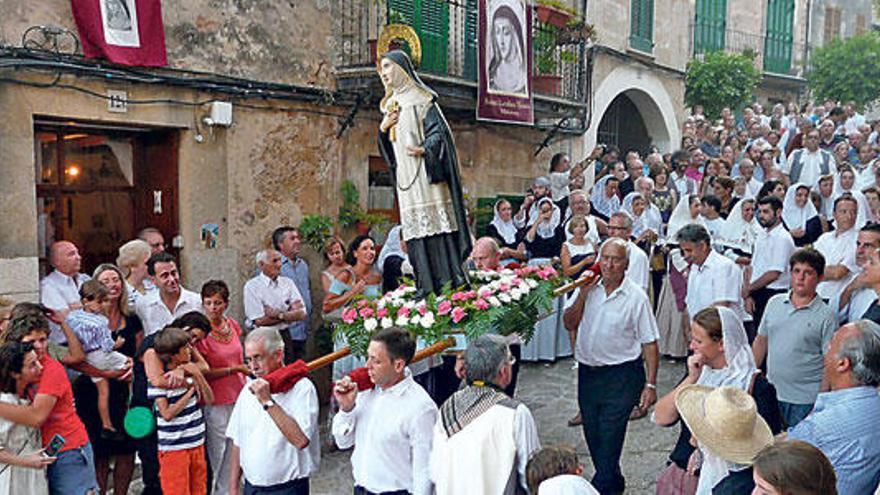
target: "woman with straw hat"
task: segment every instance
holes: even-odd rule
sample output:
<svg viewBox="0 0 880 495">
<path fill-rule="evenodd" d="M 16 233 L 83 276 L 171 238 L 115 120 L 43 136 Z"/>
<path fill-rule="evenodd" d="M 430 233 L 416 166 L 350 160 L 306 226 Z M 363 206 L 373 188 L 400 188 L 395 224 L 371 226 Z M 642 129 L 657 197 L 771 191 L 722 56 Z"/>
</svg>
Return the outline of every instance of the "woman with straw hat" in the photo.
<svg viewBox="0 0 880 495">
<path fill-rule="evenodd" d="M 782 422 L 775 390 L 758 371 L 742 322 L 733 310 L 725 307 L 708 307 L 697 313 L 692 320 L 690 349 L 694 352 L 688 359 L 688 374 L 676 388 L 658 401 L 653 416 L 654 422 L 662 426 L 672 426 L 682 417 L 676 407 L 676 398 L 683 389 L 694 384 L 714 388 L 729 386 L 748 392 L 754 397 L 758 412 L 766 421 L 774 434 L 782 431 Z M 670 464 L 658 479 L 658 493 L 679 493 L 674 490 L 662 491 L 663 486 L 672 486 L 683 482 L 699 455 L 690 444 L 691 433 L 685 421 L 678 443 L 670 456 Z M 726 476 L 727 470 L 713 468 L 715 464 L 703 465 L 696 493 L 710 493 L 713 486 Z"/>
<path fill-rule="evenodd" d="M 773 435 L 767 423 L 758 413 L 755 401 L 748 392 L 735 386 L 714 387 L 694 384 L 682 388 L 676 396 L 676 407 L 698 444 L 702 457 L 700 480 L 697 489 L 697 494 L 735 494 L 746 493 L 754 488 L 751 466 L 753 458 L 764 448 L 773 443 Z"/>
</svg>

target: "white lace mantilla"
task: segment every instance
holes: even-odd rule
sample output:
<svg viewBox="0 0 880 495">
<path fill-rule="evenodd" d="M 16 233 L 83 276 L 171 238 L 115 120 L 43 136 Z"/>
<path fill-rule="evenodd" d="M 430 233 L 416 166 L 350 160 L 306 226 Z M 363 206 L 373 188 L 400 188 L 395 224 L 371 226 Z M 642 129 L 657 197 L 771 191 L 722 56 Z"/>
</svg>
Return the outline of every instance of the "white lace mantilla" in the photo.
<svg viewBox="0 0 880 495">
<path fill-rule="evenodd" d="M 405 210 L 401 207 L 401 234 L 405 240 L 422 238 L 443 233 L 451 233 L 458 230 L 458 227 L 451 200 L 442 204 L 438 204 L 427 207 L 418 207 Z"/>
</svg>

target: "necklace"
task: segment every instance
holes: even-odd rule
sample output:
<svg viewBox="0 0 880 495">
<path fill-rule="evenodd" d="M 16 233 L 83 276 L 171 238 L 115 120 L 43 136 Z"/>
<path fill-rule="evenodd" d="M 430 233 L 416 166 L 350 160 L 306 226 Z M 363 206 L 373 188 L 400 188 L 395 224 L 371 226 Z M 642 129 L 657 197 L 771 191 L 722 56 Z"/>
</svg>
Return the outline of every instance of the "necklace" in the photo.
<svg viewBox="0 0 880 495">
<path fill-rule="evenodd" d="M 212 329 L 211 336 L 216 340 L 221 343 L 227 343 L 232 340 L 233 332 L 229 325 L 225 317 L 220 325 L 215 325 L 212 321 Z"/>
</svg>

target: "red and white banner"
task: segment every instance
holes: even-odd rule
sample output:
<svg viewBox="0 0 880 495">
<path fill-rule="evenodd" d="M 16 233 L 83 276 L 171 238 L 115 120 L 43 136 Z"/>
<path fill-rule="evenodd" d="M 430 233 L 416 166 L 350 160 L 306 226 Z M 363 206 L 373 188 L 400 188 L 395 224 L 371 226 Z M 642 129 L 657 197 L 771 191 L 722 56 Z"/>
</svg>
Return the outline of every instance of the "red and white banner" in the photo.
<svg viewBox="0 0 880 495">
<path fill-rule="evenodd" d="M 533 110 L 531 80 L 532 66 L 532 37 L 531 22 L 532 10 L 527 0 L 478 0 L 478 87 L 477 118 L 481 120 L 532 125 L 533 121 Z"/>
<path fill-rule="evenodd" d="M 115 63 L 134 66 L 166 66 L 167 60 L 160 0 L 71 0 L 72 8 L 84 53 L 87 58 L 104 58 Z"/>
</svg>

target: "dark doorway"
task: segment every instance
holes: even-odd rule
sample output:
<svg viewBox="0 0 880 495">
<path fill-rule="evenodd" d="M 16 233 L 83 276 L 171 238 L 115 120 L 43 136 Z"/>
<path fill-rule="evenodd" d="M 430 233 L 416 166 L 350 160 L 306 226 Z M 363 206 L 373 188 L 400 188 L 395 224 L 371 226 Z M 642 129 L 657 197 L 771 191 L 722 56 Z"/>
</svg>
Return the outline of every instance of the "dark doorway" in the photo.
<svg viewBox="0 0 880 495">
<path fill-rule="evenodd" d="M 35 150 L 39 254 L 42 275 L 48 271 L 48 249 L 55 240 L 69 240 L 78 246 L 83 259 L 82 272 L 89 273 L 99 264 L 106 262 L 115 263 L 119 246 L 135 237 L 138 231 L 147 226 L 159 227 L 168 243 L 178 232 L 178 220 L 176 190 L 177 178 L 177 132 L 161 130 L 118 130 L 104 126 L 39 123 L 35 129 Z"/>
<path fill-rule="evenodd" d="M 621 157 L 628 151 L 637 151 L 644 157 L 647 153 L 652 143 L 651 138 L 648 134 L 643 118 L 636 105 L 626 94 L 622 93 L 615 98 L 607 109 L 600 122 L 597 135 L 597 143 L 614 144 L 621 150 Z"/>
</svg>

